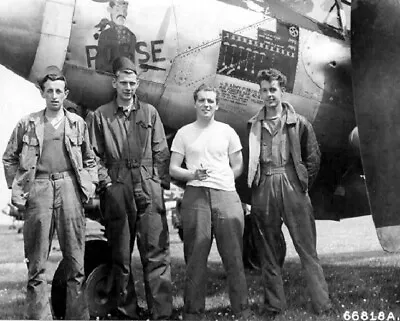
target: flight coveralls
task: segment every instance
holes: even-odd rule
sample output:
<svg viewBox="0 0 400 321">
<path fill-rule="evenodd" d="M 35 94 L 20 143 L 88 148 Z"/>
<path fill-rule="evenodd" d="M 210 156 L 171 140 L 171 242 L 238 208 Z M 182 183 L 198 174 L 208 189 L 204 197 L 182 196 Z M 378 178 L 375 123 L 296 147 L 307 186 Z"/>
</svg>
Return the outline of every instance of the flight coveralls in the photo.
<svg viewBox="0 0 400 321">
<path fill-rule="evenodd" d="M 65 110 L 64 128 L 59 132 L 62 138 L 60 144 L 65 145 L 62 155 L 53 155 L 58 159 L 68 154 L 69 160 L 63 159 L 63 163 L 73 170 L 51 173 L 43 165 L 48 164 L 42 161 L 46 148 L 44 144 L 49 138 L 45 133 L 45 122 L 44 109 L 19 121 L 12 134 L 3 157 L 5 175 L 9 188 L 12 188 L 12 203 L 24 212 L 24 248 L 28 271 L 27 298 L 28 308 L 27 315 L 28 319 L 52 319 L 47 291 L 46 266 L 55 229 L 57 232 L 58 238 L 66 269 L 67 283 L 65 319 L 88 319 L 89 315 L 83 293 L 84 271 L 85 221 L 83 204 L 93 197 L 97 180 L 97 168 L 93 151 L 90 144 L 87 126 L 82 118 Z M 57 168 L 56 160 L 52 160 L 51 151 L 46 150 L 46 159 Z M 36 169 L 42 164 L 42 172 Z"/>
<path fill-rule="evenodd" d="M 90 134 L 94 150 L 98 158 L 100 184 L 104 186 L 111 181 L 111 186 L 107 187 L 101 196 L 107 235 L 112 254 L 112 282 L 117 298 L 117 315 L 134 318 L 138 318 L 137 301 L 131 267 L 131 258 L 136 235 L 143 268 L 147 305 L 153 319 L 168 318 L 172 312 L 172 291 L 169 246 L 169 235 L 162 187 L 169 188 L 170 179 L 168 170 L 169 166 L 169 152 L 161 119 L 153 106 L 142 102 L 135 98 L 132 110 L 127 114 L 119 108 L 115 100 L 98 108 L 90 117 Z"/>
<path fill-rule="evenodd" d="M 296 250 L 299 255 L 307 282 L 307 290 L 310 295 L 313 309 L 316 314 L 322 313 L 331 307 L 327 284 L 316 251 L 316 231 L 312 205 L 308 194 L 308 190 L 318 173 L 320 161 L 320 152 L 312 126 L 304 117 L 296 114 L 292 106 L 287 103 L 283 103 L 283 113 L 276 127 L 267 124 L 265 107 L 249 121 L 250 128 L 249 143 L 249 165 L 248 184 L 252 189 L 252 214 L 255 225 L 256 234 L 255 238 L 260 250 L 261 265 L 265 299 L 265 307 L 268 313 L 281 313 L 286 307 L 286 303 L 283 286 L 282 271 L 279 261 L 279 246 L 282 220 L 287 227 Z"/>
</svg>

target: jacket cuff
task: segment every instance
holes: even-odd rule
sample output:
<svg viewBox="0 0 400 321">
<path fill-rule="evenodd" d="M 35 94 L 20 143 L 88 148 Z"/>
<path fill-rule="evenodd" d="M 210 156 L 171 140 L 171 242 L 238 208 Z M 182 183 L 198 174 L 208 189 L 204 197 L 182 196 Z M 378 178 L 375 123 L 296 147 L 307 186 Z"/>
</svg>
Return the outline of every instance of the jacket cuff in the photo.
<svg viewBox="0 0 400 321">
<path fill-rule="evenodd" d="M 97 193 L 101 193 L 106 187 L 108 183 L 112 183 L 112 181 L 110 177 L 108 176 L 103 180 L 99 181 L 99 182 L 97 186 Z"/>
<path fill-rule="evenodd" d="M 161 187 L 164 189 L 169 190 L 170 188 L 170 181 L 168 180 L 161 180 Z"/>
</svg>

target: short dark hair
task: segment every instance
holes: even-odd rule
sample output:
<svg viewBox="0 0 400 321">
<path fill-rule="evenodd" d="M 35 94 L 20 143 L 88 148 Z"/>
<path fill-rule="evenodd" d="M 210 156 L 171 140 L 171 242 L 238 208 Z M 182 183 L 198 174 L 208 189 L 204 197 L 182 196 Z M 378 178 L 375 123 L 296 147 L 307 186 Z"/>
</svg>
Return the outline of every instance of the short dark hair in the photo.
<svg viewBox="0 0 400 321">
<path fill-rule="evenodd" d="M 271 82 L 275 80 L 277 80 L 278 81 L 281 88 L 286 87 L 287 82 L 287 78 L 283 73 L 278 70 L 273 68 L 269 68 L 269 69 L 260 70 L 257 75 L 257 82 L 260 86 L 262 81 L 266 81 Z"/>
<path fill-rule="evenodd" d="M 116 77 L 118 77 L 120 71 L 121 72 L 125 72 L 129 74 L 132 72 L 136 74 L 137 76 L 137 70 L 135 65 L 132 60 L 127 57 L 123 56 L 119 56 L 113 60 L 112 67 L 113 72 Z"/>
<path fill-rule="evenodd" d="M 38 84 L 41 90 L 44 91 L 44 85 L 48 80 L 52 81 L 56 81 L 59 80 L 64 81 L 65 85 L 64 90 L 66 90 L 68 89 L 67 85 L 67 81 L 64 75 L 50 74 L 46 74 L 42 79 L 38 81 Z"/>
<path fill-rule="evenodd" d="M 125 69 L 121 70 L 118 70 L 114 75 L 114 79 L 118 79 L 118 77 L 122 74 L 128 75 L 132 75 L 133 74 L 137 76 L 136 72 L 131 70 L 132 69 Z"/>
<path fill-rule="evenodd" d="M 220 93 L 217 87 L 213 87 L 209 85 L 203 83 L 195 90 L 193 94 L 194 100 L 196 102 L 198 97 L 198 93 L 201 91 L 211 91 L 215 93 L 216 93 L 216 103 L 218 104 L 220 96 Z"/>
</svg>

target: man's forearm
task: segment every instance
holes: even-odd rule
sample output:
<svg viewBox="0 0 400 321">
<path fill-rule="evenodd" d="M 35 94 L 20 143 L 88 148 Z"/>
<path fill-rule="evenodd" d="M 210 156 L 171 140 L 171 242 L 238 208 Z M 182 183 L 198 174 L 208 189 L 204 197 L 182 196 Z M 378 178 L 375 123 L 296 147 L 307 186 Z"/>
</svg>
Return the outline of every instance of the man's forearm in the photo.
<svg viewBox="0 0 400 321">
<path fill-rule="evenodd" d="M 236 179 L 242 174 L 243 170 L 243 165 L 236 165 L 238 166 L 233 166 L 232 169 L 234 176 L 235 180 Z"/>
<path fill-rule="evenodd" d="M 191 171 L 187 169 L 180 167 L 173 167 L 170 172 L 171 176 L 176 179 L 179 180 L 187 182 L 187 181 L 194 180 L 196 176 L 195 173 L 195 171 Z"/>
<path fill-rule="evenodd" d="M 19 164 L 14 165 L 16 164 L 11 165 L 7 164 L 3 164 L 4 166 L 4 171 L 7 184 L 8 188 L 10 189 L 12 188 L 12 184 L 16 175 L 19 165 Z"/>
</svg>

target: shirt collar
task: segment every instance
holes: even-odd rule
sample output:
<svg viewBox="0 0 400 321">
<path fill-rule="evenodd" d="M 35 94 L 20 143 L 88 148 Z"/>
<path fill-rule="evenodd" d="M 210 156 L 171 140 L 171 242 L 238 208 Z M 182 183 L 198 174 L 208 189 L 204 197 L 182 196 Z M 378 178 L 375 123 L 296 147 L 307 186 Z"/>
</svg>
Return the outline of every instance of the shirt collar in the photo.
<svg viewBox="0 0 400 321">
<path fill-rule="evenodd" d="M 119 109 L 123 111 L 124 112 L 128 112 L 126 111 L 130 112 L 133 108 L 133 110 L 135 109 L 134 104 L 134 100 L 132 100 L 130 104 L 127 106 L 119 105 L 118 108 Z"/>
<path fill-rule="evenodd" d="M 257 119 L 258 121 L 267 120 L 266 115 L 266 108 L 268 107 L 264 106 L 259 113 L 258 112 Z M 284 105 L 282 103 L 282 112 L 280 118 L 286 115 L 286 109 Z"/>
<path fill-rule="evenodd" d="M 295 116 L 295 112 L 293 108 L 290 104 L 286 102 L 282 102 L 282 108 L 283 106 L 281 117 L 285 117 L 285 121 L 287 124 L 291 124 L 296 122 Z M 264 106 L 260 111 L 257 116 L 256 119 L 256 121 L 261 121 L 266 119 L 265 114 L 266 116 L 266 106 Z"/>
<path fill-rule="evenodd" d="M 132 104 L 131 104 L 129 112 L 133 110 L 137 110 L 140 109 L 140 103 L 136 95 L 133 98 Z M 123 106 L 119 106 L 117 103 L 116 96 L 113 101 L 114 105 L 114 114 L 116 114 L 120 109 L 123 113 L 128 107 Z"/>
</svg>

